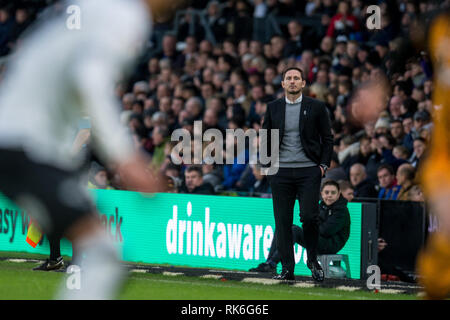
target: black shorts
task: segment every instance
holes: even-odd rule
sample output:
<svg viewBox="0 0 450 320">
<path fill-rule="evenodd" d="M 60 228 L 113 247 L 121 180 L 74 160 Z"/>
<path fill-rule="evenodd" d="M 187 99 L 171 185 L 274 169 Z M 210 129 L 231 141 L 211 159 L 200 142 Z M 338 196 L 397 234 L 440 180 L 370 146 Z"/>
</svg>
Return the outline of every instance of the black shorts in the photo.
<svg viewBox="0 0 450 320">
<path fill-rule="evenodd" d="M 88 193 L 87 187 L 82 187 L 82 176 L 81 171 L 70 171 L 62 170 L 52 166 L 35 162 L 22 151 L 0 149 L 0 191 L 17 205 L 39 224 L 45 234 L 55 237 L 60 237 L 64 235 L 68 228 L 80 219 L 95 212 L 95 207 Z"/>
</svg>

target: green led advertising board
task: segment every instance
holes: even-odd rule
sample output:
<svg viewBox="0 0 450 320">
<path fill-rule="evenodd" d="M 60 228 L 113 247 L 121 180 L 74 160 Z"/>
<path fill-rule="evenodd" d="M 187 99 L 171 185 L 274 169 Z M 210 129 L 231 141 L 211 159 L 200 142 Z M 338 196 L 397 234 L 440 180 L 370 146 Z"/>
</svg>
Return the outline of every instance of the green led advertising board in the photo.
<svg viewBox="0 0 450 320">
<path fill-rule="evenodd" d="M 239 270 L 247 270 L 266 260 L 274 233 L 274 223 L 272 199 L 163 193 L 148 195 L 128 191 L 106 190 L 94 190 L 90 190 L 101 216 L 102 221 L 108 233 L 121 252 L 123 261 L 182 266 Z M 24 212 L 0 194 L 0 251 L 10 251 L 49 254 L 48 241 L 44 238 L 35 249 L 25 242 L 29 218 Z M 351 231 L 349 240 L 340 253 L 349 255 L 351 278 L 360 279 L 361 241 L 361 203 L 349 203 L 348 207 L 351 215 Z M 295 245 L 296 274 L 309 276 L 310 272 L 306 265 L 306 251 L 301 246 Z M 61 244 L 61 251 L 63 255 L 71 256 L 72 250 L 70 243 L 64 239 Z M 294 224 L 300 224 L 298 202 L 294 210 Z"/>
</svg>

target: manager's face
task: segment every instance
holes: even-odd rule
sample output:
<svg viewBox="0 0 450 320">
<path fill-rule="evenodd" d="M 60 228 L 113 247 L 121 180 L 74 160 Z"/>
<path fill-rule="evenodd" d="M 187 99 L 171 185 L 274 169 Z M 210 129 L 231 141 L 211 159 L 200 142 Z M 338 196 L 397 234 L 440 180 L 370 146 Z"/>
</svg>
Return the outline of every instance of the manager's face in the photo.
<svg viewBox="0 0 450 320">
<path fill-rule="evenodd" d="M 289 94 L 295 95 L 296 94 L 300 93 L 305 86 L 306 85 L 306 81 L 302 79 L 302 77 L 301 73 L 297 70 L 290 70 L 288 71 L 287 71 L 284 78 L 282 82 L 282 86 L 285 91 Z"/>
</svg>

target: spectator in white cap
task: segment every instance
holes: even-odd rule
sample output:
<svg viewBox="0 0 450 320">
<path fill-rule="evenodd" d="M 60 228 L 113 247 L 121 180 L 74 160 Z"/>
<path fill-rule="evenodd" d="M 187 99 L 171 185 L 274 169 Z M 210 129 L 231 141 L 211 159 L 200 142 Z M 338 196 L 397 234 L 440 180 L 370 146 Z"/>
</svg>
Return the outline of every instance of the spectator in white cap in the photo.
<svg viewBox="0 0 450 320">
<path fill-rule="evenodd" d="M 375 125 L 375 134 L 385 134 L 389 132 L 390 128 L 390 123 L 388 118 L 380 117 L 377 121 Z"/>
</svg>

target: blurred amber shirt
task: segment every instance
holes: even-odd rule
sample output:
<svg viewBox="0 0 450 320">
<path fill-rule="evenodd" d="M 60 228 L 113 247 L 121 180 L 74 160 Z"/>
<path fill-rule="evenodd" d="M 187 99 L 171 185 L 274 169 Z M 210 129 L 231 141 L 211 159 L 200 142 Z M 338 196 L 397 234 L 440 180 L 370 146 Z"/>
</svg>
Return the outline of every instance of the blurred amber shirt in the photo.
<svg viewBox="0 0 450 320">
<path fill-rule="evenodd" d="M 430 153 L 423 167 L 421 174 L 425 192 L 429 196 L 434 196 L 442 192 L 448 192 L 450 189 L 450 90 L 450 19 L 449 14 L 444 14 L 439 17 L 432 23 L 429 34 L 429 47 L 434 70 L 433 89 L 433 118 L 434 126 L 430 149 Z"/>
</svg>

